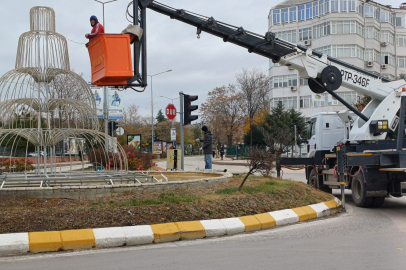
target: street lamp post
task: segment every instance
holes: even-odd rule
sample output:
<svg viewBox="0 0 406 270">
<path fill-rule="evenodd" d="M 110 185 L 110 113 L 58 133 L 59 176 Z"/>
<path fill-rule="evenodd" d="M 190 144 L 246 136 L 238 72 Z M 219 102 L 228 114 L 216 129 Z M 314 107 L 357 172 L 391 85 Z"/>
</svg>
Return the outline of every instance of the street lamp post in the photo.
<svg viewBox="0 0 406 270">
<path fill-rule="evenodd" d="M 154 120 L 153 100 L 153 82 L 152 78 L 155 76 L 165 73 L 170 72 L 173 70 L 171 69 L 169 70 L 152 75 L 148 75 L 150 78 L 151 76 L 151 150 L 152 152 L 150 153 L 154 154 L 154 123 L 153 118 Z"/>
<path fill-rule="evenodd" d="M 171 104 L 174 104 L 174 100 L 179 99 L 179 97 L 175 98 L 169 98 L 164 96 L 160 96 L 160 97 L 165 98 L 171 100 Z"/>
<path fill-rule="evenodd" d="M 109 105 L 107 100 L 108 98 L 108 92 L 107 94 L 108 89 L 105 85 L 103 88 L 104 92 L 104 103 L 103 114 L 106 138 L 105 139 L 105 149 L 107 153 L 108 151 L 109 146 L 108 139 L 108 117 L 109 119 L 108 112 L 108 105 Z M 102 2 L 98 0 L 93 0 L 103 5 L 103 26 L 105 31 L 106 31 L 105 18 L 105 10 L 104 5 L 112 2 L 119 1 L 117 0 L 113 0 L 105 2 Z"/>
<path fill-rule="evenodd" d="M 105 10 L 104 5 L 112 2 L 119 1 L 117 0 L 113 0 L 105 2 L 102 2 L 98 0 L 93 0 L 95 1 L 101 4 L 102 4 L 103 8 L 103 24 L 104 30 L 106 30 L 105 21 L 105 12 L 104 12 Z"/>
</svg>

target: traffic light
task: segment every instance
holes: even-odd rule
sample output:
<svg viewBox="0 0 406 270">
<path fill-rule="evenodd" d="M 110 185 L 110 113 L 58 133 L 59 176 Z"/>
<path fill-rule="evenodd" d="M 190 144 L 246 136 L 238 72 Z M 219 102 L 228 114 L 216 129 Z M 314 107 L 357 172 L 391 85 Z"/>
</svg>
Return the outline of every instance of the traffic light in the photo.
<svg viewBox="0 0 406 270">
<path fill-rule="evenodd" d="M 114 130 L 115 131 L 118 127 L 118 123 L 114 121 L 109 121 L 108 124 L 109 134 L 112 134 Z"/>
<path fill-rule="evenodd" d="M 191 105 L 191 102 L 196 100 L 198 99 L 198 95 L 194 96 L 184 94 L 183 96 L 184 98 L 183 106 L 184 106 L 184 118 L 183 124 L 186 125 L 190 124 L 193 121 L 198 119 L 198 116 L 196 115 L 191 115 L 192 111 L 194 111 L 198 109 L 198 105 Z"/>
</svg>

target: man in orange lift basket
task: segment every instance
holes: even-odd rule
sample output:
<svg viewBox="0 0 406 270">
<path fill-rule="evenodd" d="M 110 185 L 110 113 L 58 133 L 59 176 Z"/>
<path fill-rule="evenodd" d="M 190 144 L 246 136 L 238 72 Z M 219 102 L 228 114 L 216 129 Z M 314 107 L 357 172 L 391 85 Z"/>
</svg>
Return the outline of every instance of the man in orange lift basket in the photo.
<svg viewBox="0 0 406 270">
<path fill-rule="evenodd" d="M 98 35 L 104 33 L 104 29 L 102 25 L 98 21 L 97 17 L 93 15 L 90 17 L 90 21 L 91 25 L 93 28 L 90 34 L 87 34 L 84 36 L 90 40 L 94 38 Z"/>
</svg>

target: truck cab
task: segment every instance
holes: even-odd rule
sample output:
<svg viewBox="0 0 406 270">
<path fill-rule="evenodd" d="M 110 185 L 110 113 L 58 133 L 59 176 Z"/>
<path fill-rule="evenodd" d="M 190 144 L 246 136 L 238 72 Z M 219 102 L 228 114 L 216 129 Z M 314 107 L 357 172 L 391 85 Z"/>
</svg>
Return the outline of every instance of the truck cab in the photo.
<svg viewBox="0 0 406 270">
<path fill-rule="evenodd" d="M 314 157 L 317 151 L 328 151 L 332 152 L 333 148 L 340 142 L 344 140 L 346 132 L 345 128 L 345 124 L 340 118 L 336 112 L 321 112 L 311 116 L 310 120 L 308 123 L 308 143 L 307 147 L 308 157 Z"/>
</svg>

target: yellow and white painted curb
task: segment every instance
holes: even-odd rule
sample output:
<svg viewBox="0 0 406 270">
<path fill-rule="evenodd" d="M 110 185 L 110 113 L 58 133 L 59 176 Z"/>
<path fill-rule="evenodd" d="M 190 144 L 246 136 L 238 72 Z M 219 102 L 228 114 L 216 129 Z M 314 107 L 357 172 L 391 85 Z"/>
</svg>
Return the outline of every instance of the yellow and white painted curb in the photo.
<svg viewBox="0 0 406 270">
<path fill-rule="evenodd" d="M 125 246 L 131 246 L 148 244 L 215 237 L 255 231 L 301 222 L 331 215 L 336 213 L 341 210 L 341 201 L 336 198 L 330 201 L 292 209 L 287 209 L 260 214 L 233 218 L 218 219 L 195 221 L 122 227 L 57 231 L 22 233 L 0 234 L 0 256 L 16 255 L 30 252 L 31 253 L 49 252 L 63 250 L 76 250 L 96 248 L 107 248 Z"/>
</svg>

